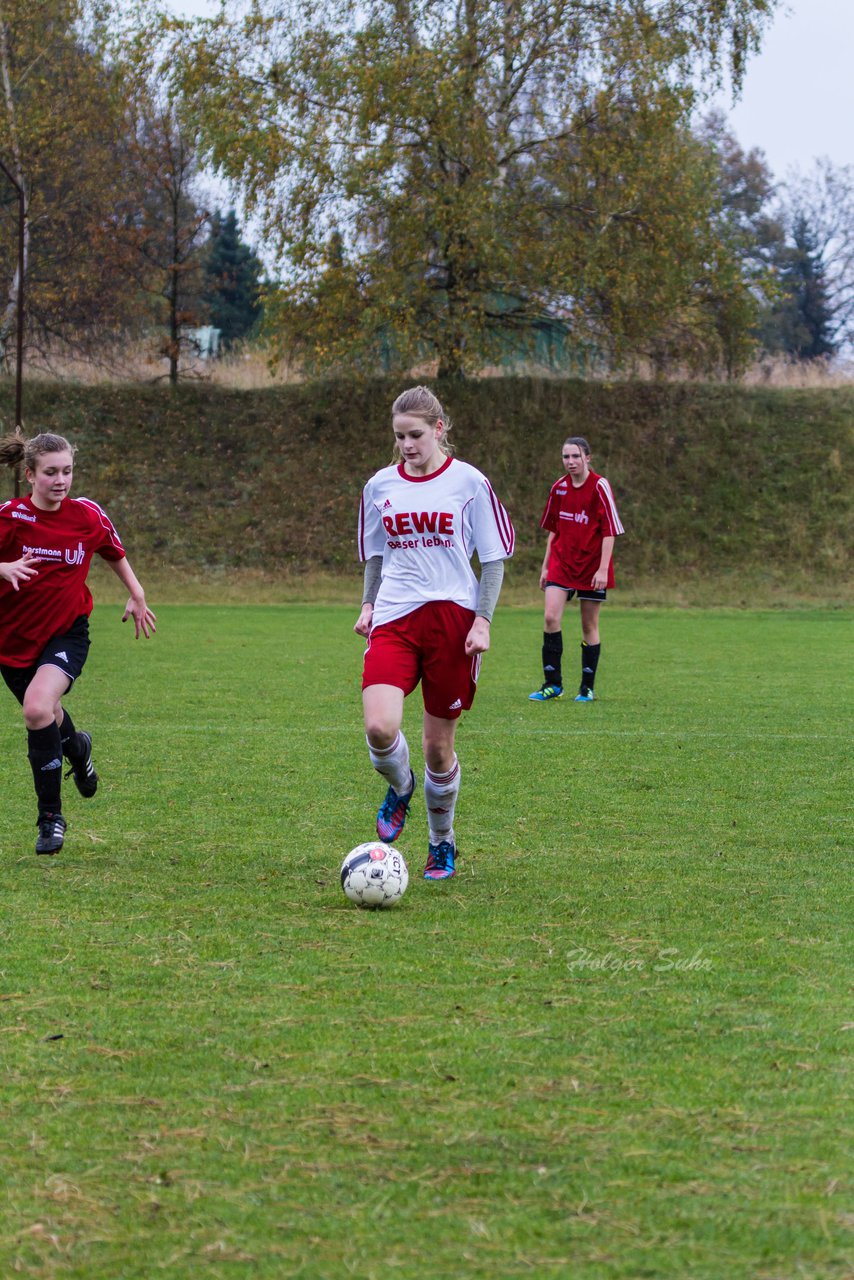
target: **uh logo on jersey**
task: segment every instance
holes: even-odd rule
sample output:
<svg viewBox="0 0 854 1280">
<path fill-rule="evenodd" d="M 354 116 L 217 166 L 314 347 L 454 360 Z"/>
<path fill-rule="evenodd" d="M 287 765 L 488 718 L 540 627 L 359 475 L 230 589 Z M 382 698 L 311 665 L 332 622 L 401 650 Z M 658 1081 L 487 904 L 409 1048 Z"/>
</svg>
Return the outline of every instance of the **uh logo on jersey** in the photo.
<svg viewBox="0 0 854 1280">
<path fill-rule="evenodd" d="M 390 549 L 410 549 L 418 547 L 451 546 L 454 533 L 453 512 L 402 512 L 381 515 L 383 525 L 388 535 L 388 545 Z"/>
<path fill-rule="evenodd" d="M 78 542 L 77 548 L 73 550 L 65 549 L 65 560 L 68 565 L 82 565 L 85 559 L 85 551 L 81 542 Z"/>
<path fill-rule="evenodd" d="M 71 566 L 82 565 L 85 559 L 85 551 L 82 543 L 78 541 L 77 548 L 65 548 L 64 555 L 62 550 L 55 548 L 49 548 L 34 546 L 23 546 L 23 555 L 30 554 L 51 562 L 59 562 L 64 558 L 65 563 Z"/>
</svg>

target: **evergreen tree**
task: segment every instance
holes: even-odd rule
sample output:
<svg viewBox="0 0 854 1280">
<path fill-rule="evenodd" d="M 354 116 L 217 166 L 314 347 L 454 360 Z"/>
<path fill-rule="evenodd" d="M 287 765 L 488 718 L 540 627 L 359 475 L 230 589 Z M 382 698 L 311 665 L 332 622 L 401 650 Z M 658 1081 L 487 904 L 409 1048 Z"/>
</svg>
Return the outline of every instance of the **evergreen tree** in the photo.
<svg viewBox="0 0 854 1280">
<path fill-rule="evenodd" d="M 804 213 L 795 216 L 791 229 L 791 243 L 783 249 L 779 272 L 780 296 L 766 319 L 762 336 L 767 347 L 799 359 L 814 359 L 835 354 L 837 346 L 833 339 L 833 319 L 826 270 L 815 233 Z"/>
<path fill-rule="evenodd" d="M 221 330 L 221 340 L 226 347 L 246 336 L 260 316 L 262 308 L 259 296 L 261 284 L 261 263 L 250 247 L 240 237 L 236 214 L 232 208 L 223 219 L 220 213 L 213 215 L 206 268 L 207 281 L 205 295 L 209 310 L 211 324 Z"/>
<path fill-rule="evenodd" d="M 780 188 L 779 214 L 785 229 L 785 241 L 771 257 L 777 280 L 777 295 L 763 315 L 760 336 L 766 348 L 800 358 L 817 358 L 850 348 L 854 340 L 854 166 L 835 167 L 826 157 L 815 162 L 811 173 L 791 176 Z"/>
</svg>

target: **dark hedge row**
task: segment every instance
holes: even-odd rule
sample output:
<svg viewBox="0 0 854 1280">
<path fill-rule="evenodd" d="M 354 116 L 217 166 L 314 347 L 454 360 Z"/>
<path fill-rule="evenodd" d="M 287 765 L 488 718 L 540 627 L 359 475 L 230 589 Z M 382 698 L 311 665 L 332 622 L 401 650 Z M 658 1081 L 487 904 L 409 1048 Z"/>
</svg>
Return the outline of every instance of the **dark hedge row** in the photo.
<svg viewBox="0 0 854 1280">
<path fill-rule="evenodd" d="M 537 526 L 548 487 L 560 473 L 560 445 L 567 434 L 586 434 L 594 450 L 594 467 L 610 477 L 627 531 L 619 549 L 620 574 L 649 578 L 676 571 L 726 573 L 745 566 L 836 576 L 844 572 L 852 541 L 851 467 L 854 390 L 751 390 L 722 386 L 587 383 L 515 379 L 433 384 L 454 421 L 457 454 L 485 470 L 515 521 L 519 545 L 513 571 L 532 572 L 542 556 L 543 537 Z M 322 383 L 248 393 L 198 384 L 177 389 L 36 384 L 26 387 L 25 430 L 57 430 L 79 446 L 75 491 L 101 501 L 133 546 L 135 562 L 144 567 L 156 560 L 195 570 L 208 566 L 301 571 L 352 566 L 358 494 L 366 477 L 391 457 L 389 406 L 401 383 L 375 382 L 366 384 Z M 0 387 L 0 415 L 7 427 L 12 422 L 12 386 L 6 381 Z M 11 479 L 2 476 L 0 494 L 11 494 Z"/>
</svg>

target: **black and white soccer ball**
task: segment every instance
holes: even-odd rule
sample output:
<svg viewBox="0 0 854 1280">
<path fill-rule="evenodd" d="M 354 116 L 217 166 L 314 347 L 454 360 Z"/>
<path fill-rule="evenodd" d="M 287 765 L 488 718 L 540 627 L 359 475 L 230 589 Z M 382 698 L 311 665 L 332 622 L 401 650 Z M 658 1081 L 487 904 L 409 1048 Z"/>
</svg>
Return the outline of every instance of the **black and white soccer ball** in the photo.
<svg viewBox="0 0 854 1280">
<path fill-rule="evenodd" d="M 402 855 L 394 847 L 376 840 L 358 845 L 345 858 L 341 868 L 341 884 L 346 897 L 361 907 L 371 909 L 391 907 L 400 901 L 408 885 L 408 868 Z"/>
</svg>

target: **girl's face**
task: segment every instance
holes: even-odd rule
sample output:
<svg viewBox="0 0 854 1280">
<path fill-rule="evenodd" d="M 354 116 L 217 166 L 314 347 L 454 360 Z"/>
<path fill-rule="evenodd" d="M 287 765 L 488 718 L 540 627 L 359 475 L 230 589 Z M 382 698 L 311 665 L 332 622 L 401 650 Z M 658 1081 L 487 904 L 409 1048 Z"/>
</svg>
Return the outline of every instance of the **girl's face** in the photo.
<svg viewBox="0 0 854 1280">
<path fill-rule="evenodd" d="M 584 482 L 589 471 L 589 457 L 577 444 L 564 444 L 562 451 L 562 459 L 565 469 L 575 483 L 580 484 Z"/>
<path fill-rule="evenodd" d="M 431 426 L 426 420 L 413 414 L 396 414 L 393 418 L 393 431 L 396 443 L 403 457 L 405 471 L 410 474 L 429 474 L 440 466 L 445 458 L 439 446 L 444 430 L 444 423 L 440 418 L 435 426 Z"/>
<path fill-rule="evenodd" d="M 73 470 L 73 458 L 69 449 L 39 455 L 34 470 L 26 469 L 26 479 L 32 487 L 32 499 L 35 506 L 46 511 L 56 510 L 71 489 Z"/>
</svg>

